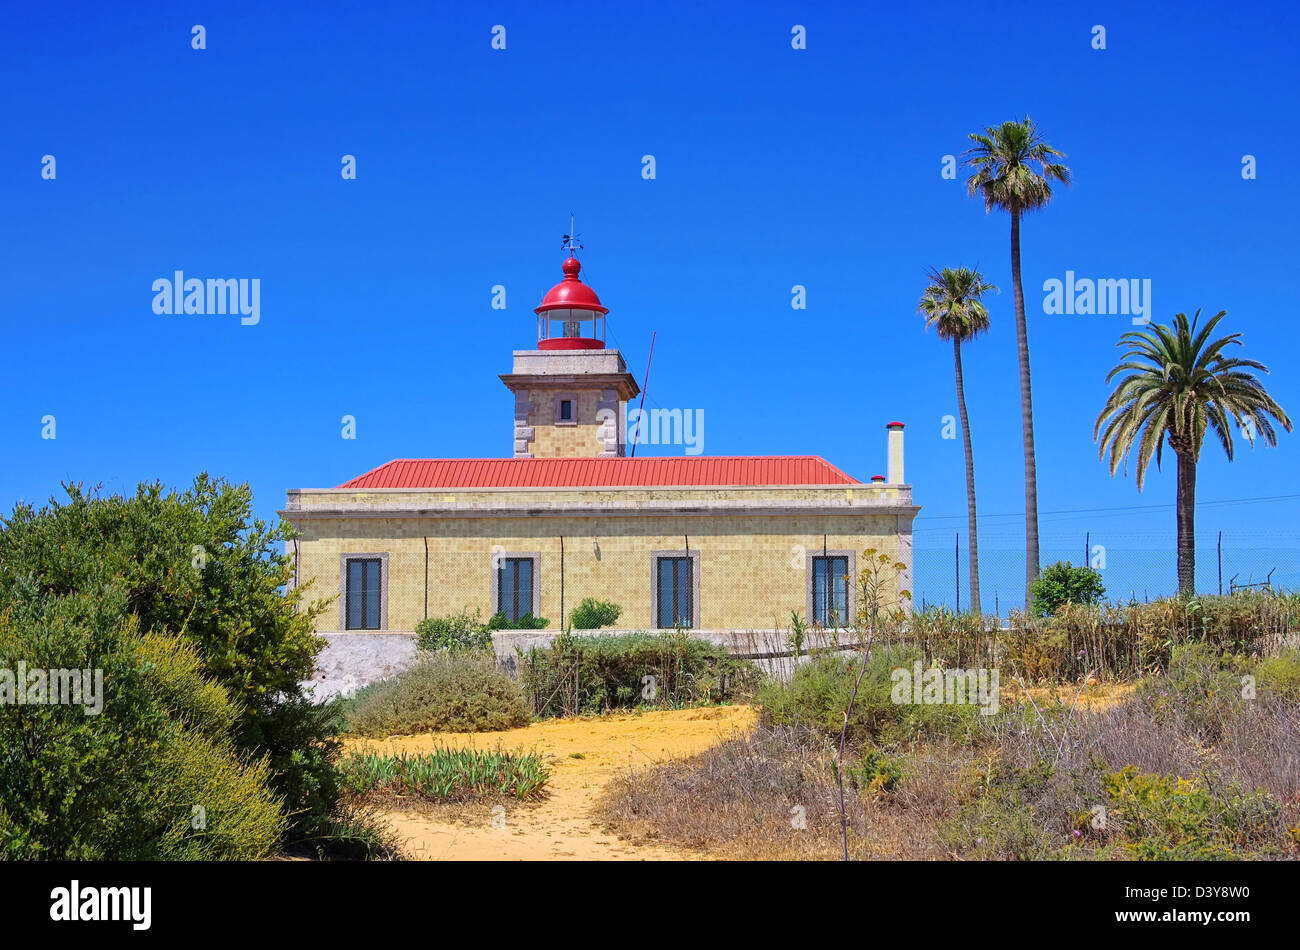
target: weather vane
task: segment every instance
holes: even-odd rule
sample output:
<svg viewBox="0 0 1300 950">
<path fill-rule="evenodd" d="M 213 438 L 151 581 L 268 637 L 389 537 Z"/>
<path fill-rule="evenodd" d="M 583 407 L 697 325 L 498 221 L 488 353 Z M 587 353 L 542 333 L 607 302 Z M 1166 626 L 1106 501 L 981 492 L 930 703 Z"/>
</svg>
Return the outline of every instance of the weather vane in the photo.
<svg viewBox="0 0 1300 950">
<path fill-rule="evenodd" d="M 574 251 L 583 249 L 583 245 L 580 242 L 580 235 L 574 231 L 574 216 L 571 212 L 570 232 L 563 235 L 562 248 L 570 250 L 571 256 L 575 256 Z"/>
</svg>

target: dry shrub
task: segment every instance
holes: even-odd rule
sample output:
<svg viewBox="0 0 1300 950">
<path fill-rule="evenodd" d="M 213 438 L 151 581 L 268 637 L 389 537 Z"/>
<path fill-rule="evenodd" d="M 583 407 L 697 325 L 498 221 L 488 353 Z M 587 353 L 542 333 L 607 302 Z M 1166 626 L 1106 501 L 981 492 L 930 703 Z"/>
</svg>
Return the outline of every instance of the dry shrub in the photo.
<svg viewBox="0 0 1300 950">
<path fill-rule="evenodd" d="M 635 839 L 706 851 L 710 857 L 741 859 L 836 859 L 842 856 L 839 802 L 834 770 L 834 746 L 827 738 L 804 726 L 758 726 L 746 735 L 730 739 L 698 756 L 628 773 L 609 785 L 596 810 L 613 832 Z M 907 760 L 894 792 L 875 791 L 870 780 L 881 760 L 871 755 L 846 764 L 846 800 L 851 858 L 942 858 L 945 853 L 934 831 L 951 808 L 954 759 L 969 753 L 944 747 L 937 754 Z"/>
<path fill-rule="evenodd" d="M 1027 679 L 1043 682 L 1077 681 L 1091 672 L 1107 678 L 1134 678 L 1165 670 L 1175 650 L 1182 645 L 1201 643 L 1223 652 L 1265 653 L 1277 650 L 1300 625 L 1300 595 L 1262 592 L 1242 592 L 1227 596 L 1184 597 L 1163 599 L 1146 604 L 1134 603 L 1097 606 L 1065 604 L 1047 621 L 1012 612 L 1009 630 L 997 633 L 1002 659 Z"/>
<path fill-rule="evenodd" d="M 1164 598 L 1150 603 L 1129 602 L 1100 605 L 1063 604 L 1048 618 L 1035 617 L 1019 611 L 1011 611 L 1007 629 L 998 628 L 993 619 L 936 607 L 879 624 L 876 640 L 881 646 L 909 645 L 921 648 L 924 661 L 965 668 L 1004 667 L 1030 682 L 1041 683 L 1077 682 L 1091 673 L 1107 679 L 1134 679 L 1166 669 L 1173 651 L 1184 644 L 1203 643 L 1221 651 L 1266 654 L 1280 649 L 1300 628 L 1300 595 L 1260 591 L 1218 596 Z"/>
<path fill-rule="evenodd" d="M 1167 674 L 1144 682 L 1128 701 L 1091 715 L 1059 706 L 1047 710 L 1020 706 L 988 725 L 997 755 L 973 782 L 958 818 L 945 827 L 945 840 L 955 852 L 972 857 L 1011 859 L 1130 856 L 1199 857 L 1295 855 L 1300 814 L 1296 791 L 1300 786 L 1300 704 L 1283 690 L 1263 685 L 1256 697 L 1243 696 L 1241 675 L 1257 666 L 1242 658 L 1219 654 L 1200 643 L 1174 650 Z M 1287 683 L 1294 659 L 1279 658 L 1270 666 L 1279 682 Z M 1096 808 L 1107 809 L 1105 827 L 1095 827 Z"/>
</svg>

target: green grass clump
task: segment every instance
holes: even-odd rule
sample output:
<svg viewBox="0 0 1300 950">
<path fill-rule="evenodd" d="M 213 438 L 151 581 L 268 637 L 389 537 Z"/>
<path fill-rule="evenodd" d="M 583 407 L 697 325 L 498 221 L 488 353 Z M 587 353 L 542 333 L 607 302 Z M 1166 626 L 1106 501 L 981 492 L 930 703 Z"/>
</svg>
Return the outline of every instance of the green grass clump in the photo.
<svg viewBox="0 0 1300 950">
<path fill-rule="evenodd" d="M 504 795 L 523 801 L 540 797 L 550 772 L 535 755 L 495 751 L 439 748 L 432 753 L 409 755 L 383 755 L 371 752 L 354 753 L 341 764 L 345 788 L 359 795 L 377 791 L 403 796 L 413 796 L 440 802 L 462 801 L 474 797 Z"/>
</svg>

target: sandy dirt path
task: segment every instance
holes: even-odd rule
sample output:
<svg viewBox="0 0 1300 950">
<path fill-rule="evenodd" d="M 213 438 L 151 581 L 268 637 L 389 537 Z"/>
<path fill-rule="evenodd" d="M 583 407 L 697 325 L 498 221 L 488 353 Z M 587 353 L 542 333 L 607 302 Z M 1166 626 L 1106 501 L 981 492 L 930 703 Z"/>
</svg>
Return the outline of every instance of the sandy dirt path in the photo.
<svg viewBox="0 0 1300 950">
<path fill-rule="evenodd" d="M 591 817 L 592 804 L 605 785 L 630 766 L 644 766 L 697 753 L 752 725 L 757 711 L 745 705 L 606 716 L 596 719 L 548 720 L 517 729 L 493 733 L 431 733 L 380 740 L 350 740 L 348 748 L 410 753 L 430 751 L 438 746 L 532 752 L 550 765 L 549 798 L 537 805 L 507 805 L 503 823 L 498 812 L 495 828 L 490 806 L 483 806 L 481 820 L 469 809 L 461 809 L 457 822 L 412 810 L 387 810 L 382 815 L 401 837 L 408 856 L 420 860 L 670 860 L 697 859 L 699 855 L 651 846 L 633 845 L 603 831 Z"/>
</svg>

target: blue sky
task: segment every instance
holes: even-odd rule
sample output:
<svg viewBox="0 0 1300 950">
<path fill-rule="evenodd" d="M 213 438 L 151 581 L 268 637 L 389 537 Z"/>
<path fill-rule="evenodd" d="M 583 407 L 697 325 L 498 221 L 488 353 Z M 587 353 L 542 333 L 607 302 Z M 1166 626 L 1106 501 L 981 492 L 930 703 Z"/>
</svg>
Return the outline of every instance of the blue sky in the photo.
<svg viewBox="0 0 1300 950">
<path fill-rule="evenodd" d="M 330 486 L 395 457 L 505 456 L 511 449 L 511 398 L 496 376 L 536 338 L 532 308 L 560 274 L 560 236 L 576 212 L 586 278 L 610 309 L 611 338 L 640 377 L 652 331 L 658 331 L 649 404 L 705 410 L 707 455 L 819 453 L 862 480 L 884 469 L 885 422 L 907 422 L 907 479 L 916 486 L 918 574 L 930 561 L 936 584 L 966 517 L 961 442 L 941 438 L 943 416 L 955 412 L 951 353 L 913 312 L 929 266 L 977 265 L 1004 291 L 990 301 L 993 329 L 964 354 L 989 587 L 1014 588 L 1023 529 L 1023 485 L 1007 217 L 989 214 L 940 168 L 974 130 L 1028 113 L 1067 158 L 1077 182 L 1025 223 L 1023 238 L 1045 559 L 1082 551 L 1085 531 L 1110 547 L 1112 565 L 1156 566 L 1150 583 L 1173 585 L 1173 466 L 1151 474 L 1144 492 L 1098 463 L 1091 431 L 1128 317 L 1044 315 L 1042 281 L 1055 276 L 1151 279 L 1156 321 L 1182 310 L 1230 311 L 1222 328 L 1245 333 L 1245 353 L 1270 365 L 1269 389 L 1292 414 L 1300 413 L 1300 345 L 1278 293 L 1296 271 L 1300 189 L 1292 59 L 1300 12 L 1292 5 L 1153 4 L 876 6 L 750 3 L 637 5 L 465 4 L 141 4 L 129 12 L 58 3 L 12 9 L 0 44 L 5 70 L 0 176 L 5 373 L 0 379 L 0 507 L 48 498 L 68 478 L 125 491 L 144 478 L 182 485 L 203 469 L 253 484 L 260 514 L 273 515 L 288 488 Z M 1199 475 L 1200 586 L 1215 588 L 1214 535 L 1239 554 L 1224 572 L 1278 570 L 1300 585 L 1300 443 L 1284 434 L 1278 449 L 1242 450 L 1232 465 L 1207 444 Z M 153 313 L 151 283 L 180 268 L 189 276 L 261 278 L 261 320 Z M 340 178 L 342 155 L 356 155 L 357 180 Z M 507 287 L 507 310 L 489 308 L 494 284 Z M 792 285 L 807 287 L 807 310 L 790 308 Z M 342 415 L 357 417 L 357 439 L 340 438 Z M 790 48 L 794 24 L 807 27 L 807 50 Z M 207 49 L 191 49 L 192 25 L 205 25 Z M 41 179 L 43 155 L 56 156 L 56 180 Z M 1256 156 L 1258 178 L 1242 180 L 1244 154 Z M 57 439 L 41 439 L 44 415 L 56 416 Z M 506 26 L 506 50 L 490 48 L 495 24 Z M 655 155 L 656 180 L 641 178 L 644 154 Z M 1106 50 L 1090 46 L 1095 24 L 1106 27 Z"/>
</svg>

